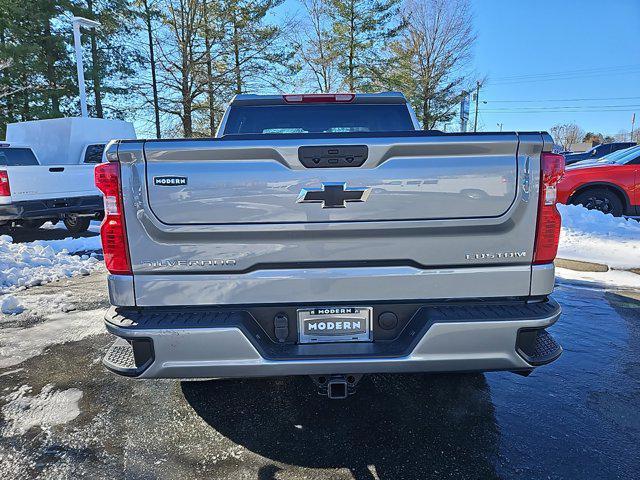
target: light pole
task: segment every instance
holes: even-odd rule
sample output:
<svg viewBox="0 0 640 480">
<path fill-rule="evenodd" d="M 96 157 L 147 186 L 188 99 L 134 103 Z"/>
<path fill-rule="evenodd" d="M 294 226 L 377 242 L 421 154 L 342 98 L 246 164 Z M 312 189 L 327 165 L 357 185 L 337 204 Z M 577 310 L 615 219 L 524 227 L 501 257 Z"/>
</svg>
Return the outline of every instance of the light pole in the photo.
<svg viewBox="0 0 640 480">
<path fill-rule="evenodd" d="M 479 101 L 480 101 L 479 97 L 480 89 L 482 85 L 480 81 L 477 81 L 476 91 L 475 96 L 475 105 L 474 126 L 474 132 L 478 131 L 477 130 L 478 113 L 479 107 Z"/>
<path fill-rule="evenodd" d="M 503 123 L 497 123 L 498 128 L 499 127 L 501 133 L 503 130 Z"/>
<path fill-rule="evenodd" d="M 101 27 L 99 22 L 80 17 L 73 17 L 72 21 L 77 72 L 80 100 L 80 104 L 82 117 L 88 117 L 85 84 L 83 68 L 81 37 L 80 27 L 93 28 Z"/>
</svg>

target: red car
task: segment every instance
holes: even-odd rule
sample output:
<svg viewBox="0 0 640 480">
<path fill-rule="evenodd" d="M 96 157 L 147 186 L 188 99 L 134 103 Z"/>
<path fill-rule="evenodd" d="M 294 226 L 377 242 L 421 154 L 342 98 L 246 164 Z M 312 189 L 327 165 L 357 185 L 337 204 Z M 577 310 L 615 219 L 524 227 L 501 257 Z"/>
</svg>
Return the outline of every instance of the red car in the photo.
<svg viewBox="0 0 640 480">
<path fill-rule="evenodd" d="M 640 145 L 623 150 L 618 151 L 594 161 L 588 160 L 576 163 L 567 167 L 563 177 L 557 186 L 558 191 L 557 196 L 559 202 L 566 204 L 581 204 L 590 209 L 596 209 L 617 216 L 627 215 L 632 216 L 640 215 Z"/>
</svg>

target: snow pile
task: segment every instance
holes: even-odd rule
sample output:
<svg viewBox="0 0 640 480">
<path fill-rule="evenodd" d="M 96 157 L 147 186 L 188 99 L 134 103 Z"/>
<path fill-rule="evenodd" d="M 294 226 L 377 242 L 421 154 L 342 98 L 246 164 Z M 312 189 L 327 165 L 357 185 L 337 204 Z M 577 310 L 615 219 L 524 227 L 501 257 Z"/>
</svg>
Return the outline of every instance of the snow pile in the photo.
<svg viewBox="0 0 640 480">
<path fill-rule="evenodd" d="M 608 215 L 596 210 L 588 210 L 580 206 L 566 205 L 557 205 L 562 217 L 562 228 L 558 253 L 558 258 L 604 264 L 614 269 L 623 269 L 640 268 L 640 222 L 635 220 L 615 217 Z"/>
<path fill-rule="evenodd" d="M 49 241 L 38 241 L 26 243 L 12 243 L 11 236 L 4 235 L 0 237 L 0 294 L 10 292 L 19 289 L 51 282 L 76 275 L 86 275 L 97 269 L 101 268 L 102 263 L 93 254 L 79 256 L 71 255 L 70 252 L 91 250 L 96 248 L 87 248 L 94 244 L 96 237 L 85 239 L 69 239 Z"/>
<path fill-rule="evenodd" d="M 27 295 L 17 299 L 14 295 L 8 295 L 4 297 L 0 297 L 0 302 L 2 313 L 9 315 L 17 315 L 27 310 L 30 316 L 45 317 L 54 313 L 74 311 L 76 308 L 73 302 L 74 298 L 71 292 L 67 291 L 62 293 L 52 294 Z"/>
<path fill-rule="evenodd" d="M 61 312 L 69 312 L 75 310 L 75 306 L 72 302 L 73 298 L 73 293 L 66 291 L 59 294 L 43 294 L 25 297 L 23 300 L 23 307 L 29 310 L 33 315 L 45 316 L 52 313 Z"/>
<path fill-rule="evenodd" d="M 21 313 L 24 311 L 24 307 L 15 296 L 9 295 L 0 300 L 0 310 L 3 314 L 12 315 L 16 315 Z"/>
<path fill-rule="evenodd" d="M 64 424 L 76 418 L 80 413 L 78 402 L 82 399 L 83 392 L 75 388 L 64 390 L 54 390 L 54 385 L 46 384 L 38 395 L 28 396 L 32 389 L 29 385 L 24 385 L 5 397 L 7 403 L 1 408 L 5 423 L 2 433 L 5 437 L 25 434 L 31 427 L 38 427 L 45 429 L 52 426 Z"/>
<path fill-rule="evenodd" d="M 71 237 L 59 240 L 39 240 L 28 243 L 29 245 L 45 247 L 51 247 L 55 253 L 59 253 L 66 250 L 68 253 L 87 252 L 98 252 L 102 250 L 101 241 L 100 236 L 89 237 L 73 238 Z"/>
</svg>

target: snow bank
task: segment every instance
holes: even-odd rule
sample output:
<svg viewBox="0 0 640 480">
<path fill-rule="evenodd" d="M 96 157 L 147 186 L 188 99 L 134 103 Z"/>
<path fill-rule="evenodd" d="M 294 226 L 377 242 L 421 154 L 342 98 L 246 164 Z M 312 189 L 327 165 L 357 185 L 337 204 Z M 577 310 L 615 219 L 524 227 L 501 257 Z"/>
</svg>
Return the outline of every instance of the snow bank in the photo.
<svg viewBox="0 0 640 480">
<path fill-rule="evenodd" d="M 626 289 L 640 289 L 640 275 L 628 271 L 612 270 L 605 272 L 587 272 L 572 270 L 564 268 L 556 268 L 556 276 L 563 281 L 575 284 L 584 284 L 594 283 L 608 287 L 612 287 Z"/>
<path fill-rule="evenodd" d="M 69 252 L 87 251 L 99 249 L 99 237 L 45 241 L 39 241 L 13 244 L 10 236 L 2 235 L 0 239 L 0 295 L 19 289 L 51 282 L 76 275 L 86 275 L 101 267 L 103 263 L 92 255 L 73 256 Z"/>
<path fill-rule="evenodd" d="M 635 220 L 615 217 L 608 215 L 596 210 L 588 210 L 580 206 L 566 205 L 557 205 L 562 217 L 562 228 L 558 253 L 559 258 L 604 264 L 614 269 L 623 269 L 640 268 L 640 222 Z"/>
<path fill-rule="evenodd" d="M 59 240 L 40 240 L 29 242 L 29 245 L 36 246 L 51 247 L 56 254 L 65 250 L 69 253 L 86 252 L 98 252 L 102 250 L 100 235 L 91 237 L 71 238 L 71 237 Z"/>
<path fill-rule="evenodd" d="M 33 390 L 30 386 L 24 385 L 5 397 L 7 403 L 1 408 L 5 423 L 2 433 L 5 437 L 25 434 L 30 429 L 34 427 L 46 428 L 67 423 L 80 415 L 79 402 L 83 395 L 81 390 L 74 388 L 63 390 L 54 390 L 54 385 L 48 384 L 42 388 L 40 393 L 34 396 L 27 395 Z"/>
<path fill-rule="evenodd" d="M 13 295 L 8 295 L 0 299 L 0 304 L 2 308 L 2 313 L 9 315 L 18 315 L 26 310 L 31 316 L 42 317 L 46 317 L 53 313 L 68 312 L 75 310 L 73 293 L 66 291 L 62 293 L 50 294 L 26 295 L 18 298 Z M 0 319 L 1 324 L 4 319 Z"/>
</svg>

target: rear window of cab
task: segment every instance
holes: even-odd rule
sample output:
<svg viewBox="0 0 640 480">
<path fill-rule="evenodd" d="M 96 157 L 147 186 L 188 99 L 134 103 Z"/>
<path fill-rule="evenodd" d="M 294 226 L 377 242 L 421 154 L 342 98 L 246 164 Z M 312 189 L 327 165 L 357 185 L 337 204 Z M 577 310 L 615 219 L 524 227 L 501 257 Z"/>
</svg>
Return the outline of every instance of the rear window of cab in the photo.
<svg viewBox="0 0 640 480">
<path fill-rule="evenodd" d="M 241 105 L 231 106 L 223 134 L 270 134 L 315 133 L 370 132 L 408 131 L 415 130 L 409 110 L 405 104 L 303 104 L 299 105 Z"/>
<path fill-rule="evenodd" d="M 39 165 L 37 160 L 33 152 L 30 148 L 0 148 L 0 165 L 7 166 L 26 166 Z"/>
</svg>

